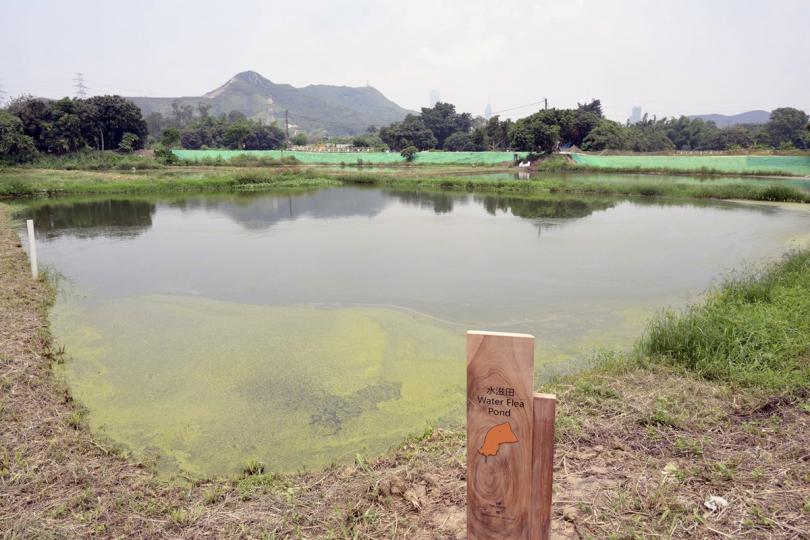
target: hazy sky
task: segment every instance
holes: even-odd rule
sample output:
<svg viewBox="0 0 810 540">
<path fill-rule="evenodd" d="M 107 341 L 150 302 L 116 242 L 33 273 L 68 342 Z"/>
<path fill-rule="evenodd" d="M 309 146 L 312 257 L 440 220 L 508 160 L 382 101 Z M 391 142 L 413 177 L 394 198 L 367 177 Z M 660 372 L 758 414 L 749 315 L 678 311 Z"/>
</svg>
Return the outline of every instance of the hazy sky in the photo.
<svg viewBox="0 0 810 540">
<path fill-rule="evenodd" d="M 240 70 L 255 70 L 271 80 L 301 86 L 314 83 L 360 86 L 370 83 L 400 105 L 414 109 L 427 105 L 431 88 L 460 109 L 481 115 L 488 101 L 495 112 L 548 98 L 550 106 L 571 106 L 594 97 L 601 99 L 608 117 L 625 120 L 634 104 L 660 116 L 715 112 L 730 113 L 788 105 L 810 111 L 810 0 L 462 0 L 451 2 L 433 0 L 273 1 L 269 0 L 115 1 L 0 0 L 0 84 L 9 96 L 25 93 L 53 97 L 74 94 L 71 78 L 83 71 L 91 93 L 161 96 L 200 95 L 219 86 Z M 504 114 L 518 117 L 531 113 L 535 106 Z"/>
</svg>

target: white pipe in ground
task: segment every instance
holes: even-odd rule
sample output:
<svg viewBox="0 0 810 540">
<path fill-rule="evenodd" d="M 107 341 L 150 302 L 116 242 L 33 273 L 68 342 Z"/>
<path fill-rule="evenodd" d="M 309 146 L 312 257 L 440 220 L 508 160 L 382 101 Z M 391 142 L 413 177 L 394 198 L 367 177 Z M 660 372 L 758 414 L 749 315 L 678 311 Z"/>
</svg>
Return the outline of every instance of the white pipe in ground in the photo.
<svg viewBox="0 0 810 540">
<path fill-rule="evenodd" d="M 33 220 L 28 219 L 27 222 L 27 227 L 29 243 L 29 254 L 31 269 L 31 274 L 33 279 L 38 279 L 38 269 L 36 249 L 36 243 L 34 231 L 34 225 Z"/>
</svg>

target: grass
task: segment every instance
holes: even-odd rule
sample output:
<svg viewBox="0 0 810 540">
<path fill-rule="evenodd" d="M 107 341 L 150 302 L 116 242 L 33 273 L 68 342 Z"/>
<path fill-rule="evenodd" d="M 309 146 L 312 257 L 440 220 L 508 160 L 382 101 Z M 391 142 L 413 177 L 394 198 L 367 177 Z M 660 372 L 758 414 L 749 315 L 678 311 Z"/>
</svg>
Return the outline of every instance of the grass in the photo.
<svg viewBox="0 0 810 540">
<path fill-rule="evenodd" d="M 704 302 L 690 307 L 683 313 L 667 312 L 653 320 L 639 348 L 643 353 L 686 368 L 708 378 L 748 385 L 762 386 L 778 391 L 810 391 L 810 250 L 789 255 L 782 261 L 759 271 L 731 277 L 710 292 Z"/>
<path fill-rule="evenodd" d="M 432 169 L 418 174 L 407 168 L 393 172 L 351 172 L 330 170 L 314 167 L 232 167 L 180 167 L 151 171 L 106 172 L 88 171 L 62 171 L 31 169 L 10 169 L 0 172 L 0 197 L 32 197 L 83 194 L 193 192 L 328 187 L 343 185 L 358 185 L 434 191 L 452 191 L 526 195 L 548 193 L 613 195 L 647 197 L 707 198 L 810 203 L 810 194 L 793 187 L 765 183 L 761 186 L 750 184 L 696 184 L 692 182 L 661 182 L 652 177 L 636 177 L 617 180 L 594 177 L 577 177 L 575 181 L 563 176 L 543 176 L 533 180 L 511 179 L 495 179 L 481 176 L 478 169 L 454 169 L 443 175 Z"/>
<path fill-rule="evenodd" d="M 230 191 L 265 189 L 310 188 L 335 186 L 338 182 L 328 177 L 282 169 L 269 172 L 265 169 L 219 169 L 190 168 L 186 169 L 168 169 L 146 172 L 141 171 L 129 172 L 63 171 L 30 169 L 0 172 L 0 198 L 49 197 L 77 194 L 131 194 Z"/>
<path fill-rule="evenodd" d="M 705 303 L 656 319 L 634 355 L 604 354 L 590 371 L 560 379 L 542 390 L 558 394 L 553 535 L 557 537 L 610 538 L 802 538 L 810 535 L 806 519 L 810 510 L 810 431 L 810 400 L 806 391 L 809 252 L 798 252 L 761 271 L 733 277 L 710 293 Z M 30 280 L 26 256 L 11 225 L 9 207 L 0 204 L 0 441 L 0 537 L 299 538 L 463 538 L 465 522 L 465 432 L 461 429 L 428 429 L 376 459 L 357 458 L 354 464 L 290 475 L 267 474 L 259 462 L 247 463 L 239 478 L 159 480 L 147 463 L 135 463 L 102 436 L 87 429 L 82 409 L 50 369 L 64 354 L 49 336 L 47 313 L 55 292 L 50 282 Z M 702 504 L 711 495 L 723 496 L 730 504 L 724 511 L 710 512 Z"/>
<path fill-rule="evenodd" d="M 153 157 L 134 154 L 122 154 L 111 151 L 91 151 L 69 154 L 60 156 L 41 154 L 30 164 L 23 166 L 27 168 L 65 170 L 76 170 L 113 171 L 161 169 L 165 166 Z"/>
</svg>

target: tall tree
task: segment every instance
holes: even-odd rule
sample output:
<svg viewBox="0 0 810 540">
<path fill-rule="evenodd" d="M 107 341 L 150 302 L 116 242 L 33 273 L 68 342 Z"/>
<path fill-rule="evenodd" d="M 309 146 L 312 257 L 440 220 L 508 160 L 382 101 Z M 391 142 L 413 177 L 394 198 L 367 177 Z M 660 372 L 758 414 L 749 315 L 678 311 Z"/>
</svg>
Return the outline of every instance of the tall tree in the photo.
<svg viewBox="0 0 810 540">
<path fill-rule="evenodd" d="M 389 146 L 392 150 L 401 150 L 412 145 L 419 150 L 426 150 L 435 148 L 437 144 L 437 140 L 432 131 L 428 129 L 421 117 L 416 115 L 408 114 L 402 122 L 397 122 L 390 125 L 379 130 L 379 135 L 383 142 Z"/>
<path fill-rule="evenodd" d="M 777 147 L 785 144 L 789 144 L 799 148 L 806 148 L 810 140 L 807 136 L 808 116 L 805 112 L 798 109 L 787 107 L 775 109 L 771 113 L 770 120 L 766 125 L 766 129 L 770 136 L 772 146 Z"/>
<path fill-rule="evenodd" d="M 137 136 L 138 140 L 133 143 L 132 148 L 137 150 L 143 147 L 148 132 L 146 123 L 142 117 L 141 110 L 135 105 L 121 96 L 113 95 L 106 95 L 102 96 L 94 96 L 84 101 L 90 110 L 90 117 L 94 123 L 90 132 L 98 135 L 102 149 L 114 149 L 120 144 L 125 133 L 131 133 Z"/>
<path fill-rule="evenodd" d="M 37 150 L 33 139 L 24 133 L 22 122 L 18 117 L 10 113 L 0 109 L 0 162 L 19 163 L 26 162 L 32 160 L 36 154 Z"/>
<path fill-rule="evenodd" d="M 472 117 L 470 113 L 457 113 L 454 105 L 449 103 L 438 102 L 431 108 L 421 108 L 421 118 L 424 124 L 432 133 L 436 139 L 438 148 L 443 148 L 445 140 L 454 133 L 459 132 L 465 133 L 469 132 L 472 126 Z"/>
</svg>

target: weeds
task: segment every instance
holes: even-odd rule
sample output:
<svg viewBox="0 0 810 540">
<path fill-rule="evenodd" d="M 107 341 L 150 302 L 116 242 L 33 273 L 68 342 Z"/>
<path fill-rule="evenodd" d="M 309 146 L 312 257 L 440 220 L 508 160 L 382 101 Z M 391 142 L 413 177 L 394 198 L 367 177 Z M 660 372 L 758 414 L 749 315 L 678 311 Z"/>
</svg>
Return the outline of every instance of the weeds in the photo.
<svg viewBox="0 0 810 540">
<path fill-rule="evenodd" d="M 712 291 L 704 303 L 690 306 L 683 312 L 665 312 L 653 320 L 640 344 L 640 352 L 684 367 L 708 378 L 787 391 L 810 390 L 810 363 L 807 356 L 810 351 L 810 250 L 791 254 L 763 271 L 732 277 Z"/>
</svg>

